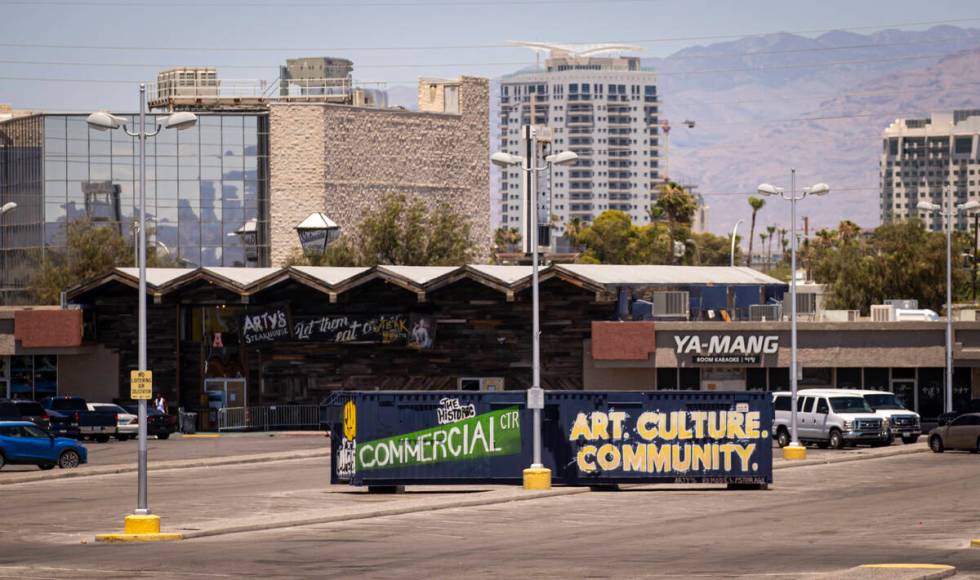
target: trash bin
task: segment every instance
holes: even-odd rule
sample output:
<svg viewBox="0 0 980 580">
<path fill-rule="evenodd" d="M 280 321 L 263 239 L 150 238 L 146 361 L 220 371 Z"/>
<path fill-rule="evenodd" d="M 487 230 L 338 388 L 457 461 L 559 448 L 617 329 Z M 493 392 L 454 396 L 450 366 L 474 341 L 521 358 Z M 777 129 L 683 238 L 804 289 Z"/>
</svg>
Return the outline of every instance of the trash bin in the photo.
<svg viewBox="0 0 980 580">
<path fill-rule="evenodd" d="M 192 434 L 196 433 L 197 413 L 180 411 L 179 418 L 179 428 L 181 433 L 186 434 Z"/>
</svg>

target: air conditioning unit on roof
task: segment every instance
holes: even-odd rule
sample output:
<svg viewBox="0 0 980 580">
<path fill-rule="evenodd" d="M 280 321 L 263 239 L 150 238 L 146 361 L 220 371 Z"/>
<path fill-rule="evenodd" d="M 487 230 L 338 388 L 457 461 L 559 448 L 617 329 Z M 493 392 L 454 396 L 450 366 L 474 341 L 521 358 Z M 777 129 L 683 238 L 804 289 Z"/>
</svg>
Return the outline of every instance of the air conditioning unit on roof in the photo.
<svg viewBox="0 0 980 580">
<path fill-rule="evenodd" d="M 896 308 L 891 304 L 884 304 L 880 305 L 872 305 L 870 308 L 871 318 L 873 322 L 890 322 L 896 320 L 895 312 Z"/>
</svg>

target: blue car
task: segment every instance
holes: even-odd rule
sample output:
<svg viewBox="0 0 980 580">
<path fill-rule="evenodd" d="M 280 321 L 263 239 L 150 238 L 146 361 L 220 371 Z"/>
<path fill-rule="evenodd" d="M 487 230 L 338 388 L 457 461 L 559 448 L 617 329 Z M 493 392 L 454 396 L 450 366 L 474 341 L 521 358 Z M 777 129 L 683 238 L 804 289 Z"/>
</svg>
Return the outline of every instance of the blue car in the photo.
<svg viewBox="0 0 980 580">
<path fill-rule="evenodd" d="M 57 437 L 28 421 L 0 421 L 0 470 L 6 464 L 19 464 L 36 465 L 44 471 L 58 466 L 64 468 L 74 468 L 87 462 L 87 449 L 74 439 Z"/>
</svg>

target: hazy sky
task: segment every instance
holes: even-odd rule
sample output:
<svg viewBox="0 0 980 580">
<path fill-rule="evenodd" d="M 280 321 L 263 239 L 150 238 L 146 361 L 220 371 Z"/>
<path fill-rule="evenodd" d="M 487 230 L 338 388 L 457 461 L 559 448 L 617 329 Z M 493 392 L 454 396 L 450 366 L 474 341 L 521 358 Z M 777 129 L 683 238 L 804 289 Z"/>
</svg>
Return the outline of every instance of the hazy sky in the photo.
<svg viewBox="0 0 980 580">
<path fill-rule="evenodd" d="M 278 65 L 289 57 L 330 55 L 354 60 L 356 80 L 409 85 L 419 76 L 456 76 L 460 73 L 496 77 L 535 62 L 534 52 L 505 45 L 514 39 L 580 43 L 622 41 L 643 46 L 648 56 L 663 56 L 684 47 L 715 42 L 748 34 L 786 31 L 815 36 L 829 29 L 843 28 L 865 33 L 884 27 L 925 28 L 908 24 L 947 21 L 967 26 L 980 26 L 980 3 L 976 0 L 781 0 L 385 0 L 280 0 L 276 1 L 182 0 L 0 0 L 0 102 L 37 110 L 86 111 L 99 108 L 134 109 L 136 83 L 154 79 L 157 69 L 176 65 L 217 66 L 220 79 L 276 79 Z M 57 83 L 31 79 L 61 79 Z"/>
</svg>

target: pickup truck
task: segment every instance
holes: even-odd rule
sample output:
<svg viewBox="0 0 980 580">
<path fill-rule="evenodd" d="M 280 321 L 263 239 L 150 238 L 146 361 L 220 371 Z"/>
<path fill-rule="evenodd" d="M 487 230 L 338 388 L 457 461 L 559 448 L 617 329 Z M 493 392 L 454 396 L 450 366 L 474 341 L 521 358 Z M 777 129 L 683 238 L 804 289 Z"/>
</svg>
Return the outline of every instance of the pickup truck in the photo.
<svg viewBox="0 0 980 580">
<path fill-rule="evenodd" d="M 53 431 L 57 431 L 58 426 L 70 425 L 77 428 L 81 439 L 89 438 L 101 443 L 108 442 L 111 436 L 116 433 L 117 425 L 117 416 L 116 412 L 90 411 L 84 398 L 65 396 L 62 397 L 49 397 L 42 400 L 41 404 L 48 412 Z"/>
</svg>

